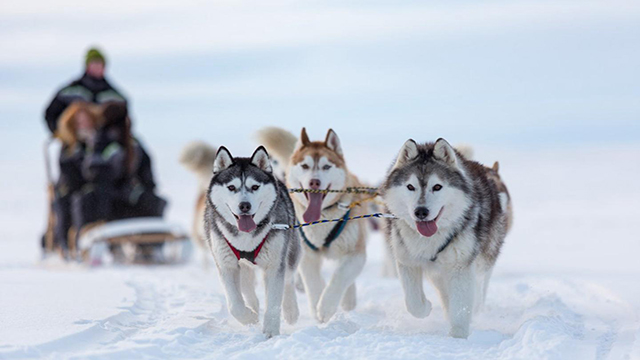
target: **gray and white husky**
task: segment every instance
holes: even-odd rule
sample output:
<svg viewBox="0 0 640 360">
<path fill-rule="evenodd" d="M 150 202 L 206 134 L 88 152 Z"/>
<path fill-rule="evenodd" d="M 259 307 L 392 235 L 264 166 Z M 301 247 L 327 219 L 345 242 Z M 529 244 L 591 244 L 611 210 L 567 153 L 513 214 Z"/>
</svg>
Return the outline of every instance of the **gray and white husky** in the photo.
<svg viewBox="0 0 640 360">
<path fill-rule="evenodd" d="M 293 224 L 295 220 L 294 207 L 285 186 L 274 177 L 269 156 L 261 145 L 250 158 L 233 158 L 225 147 L 220 147 L 214 160 L 213 173 L 207 196 L 205 219 L 205 231 L 208 243 L 215 260 L 226 295 L 229 312 L 242 324 L 258 323 L 259 304 L 255 291 L 255 268 L 263 269 L 266 292 L 266 310 L 264 316 L 263 331 L 267 337 L 279 335 L 281 308 L 286 321 L 291 324 L 297 321 L 299 314 L 292 276 L 296 271 L 299 259 L 300 243 L 298 231 L 273 229 L 273 224 Z"/>
<path fill-rule="evenodd" d="M 469 335 L 472 314 L 483 305 L 492 270 L 504 241 L 511 215 L 510 199 L 503 182 L 492 178 L 491 169 L 463 157 L 443 138 L 433 143 L 419 145 L 410 139 L 404 144 L 381 189 L 387 208 L 398 218 L 387 220 L 386 236 L 393 249 L 399 275 L 405 295 L 405 303 L 408 311 L 419 319 L 430 315 L 431 302 L 424 296 L 422 278 L 424 272 L 438 291 L 446 316 L 451 324 L 450 335 L 454 337 L 465 338 Z"/>
</svg>

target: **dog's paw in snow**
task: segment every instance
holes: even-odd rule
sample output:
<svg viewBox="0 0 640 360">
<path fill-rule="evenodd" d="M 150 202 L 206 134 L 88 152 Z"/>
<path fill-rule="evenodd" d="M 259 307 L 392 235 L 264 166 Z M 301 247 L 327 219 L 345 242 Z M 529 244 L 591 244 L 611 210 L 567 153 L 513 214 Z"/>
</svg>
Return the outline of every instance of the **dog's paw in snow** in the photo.
<svg viewBox="0 0 640 360">
<path fill-rule="evenodd" d="M 412 299 L 407 296 L 406 303 L 406 307 L 409 312 L 415 317 L 420 318 L 425 318 L 431 313 L 432 305 L 431 303 L 423 294 L 422 297 L 418 299 Z"/>
<path fill-rule="evenodd" d="M 296 323 L 299 317 L 299 309 L 297 303 L 294 298 L 292 301 L 287 302 L 283 304 L 283 315 L 286 322 L 291 325 Z"/>
<path fill-rule="evenodd" d="M 319 322 L 323 323 L 328 322 L 331 318 L 336 312 L 338 307 L 338 302 L 331 298 L 324 295 L 320 300 L 317 307 L 317 318 Z"/>
<path fill-rule="evenodd" d="M 469 337 L 470 331 L 469 326 L 456 326 L 452 327 L 449 333 L 450 336 L 454 338 L 458 338 L 465 339 Z"/>
<path fill-rule="evenodd" d="M 267 339 L 269 339 L 275 336 L 276 336 L 280 335 L 279 330 L 275 329 L 263 329 L 263 333 Z"/>
<path fill-rule="evenodd" d="M 271 338 L 280 334 L 279 329 L 280 331 L 280 318 L 279 320 L 280 315 L 276 313 L 277 314 L 265 314 L 265 317 L 263 327 L 263 333 L 267 339 Z"/>
<path fill-rule="evenodd" d="M 354 310 L 357 304 L 355 283 L 354 285 L 350 286 L 345 293 L 341 301 L 341 306 L 343 310 L 348 311 Z"/>
<path fill-rule="evenodd" d="M 257 313 L 244 305 L 237 305 L 231 307 L 230 312 L 233 316 L 236 319 L 243 325 L 255 324 L 259 322 L 259 317 Z"/>
</svg>

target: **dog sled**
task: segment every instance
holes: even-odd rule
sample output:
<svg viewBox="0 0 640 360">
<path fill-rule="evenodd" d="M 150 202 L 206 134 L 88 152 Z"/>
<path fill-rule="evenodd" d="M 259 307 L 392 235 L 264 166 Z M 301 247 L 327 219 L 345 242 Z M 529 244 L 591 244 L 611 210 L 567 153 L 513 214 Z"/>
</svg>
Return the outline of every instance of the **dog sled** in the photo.
<svg viewBox="0 0 640 360">
<path fill-rule="evenodd" d="M 141 217 L 120 219 L 106 222 L 102 221 L 88 224 L 79 229 L 71 228 L 67 237 L 67 249 L 63 249 L 54 241 L 54 229 L 56 222 L 56 218 L 53 206 L 55 199 L 55 190 L 53 169 L 51 164 L 52 150 L 52 145 L 56 143 L 55 138 L 50 138 L 45 142 L 44 151 L 46 171 L 49 212 L 47 222 L 47 228 L 42 240 L 43 258 L 56 253 L 67 259 L 74 259 L 92 265 L 98 265 L 106 263 L 128 263 L 167 264 L 184 262 L 189 258 L 192 249 L 189 234 L 178 224 L 170 223 L 159 217 Z"/>
</svg>

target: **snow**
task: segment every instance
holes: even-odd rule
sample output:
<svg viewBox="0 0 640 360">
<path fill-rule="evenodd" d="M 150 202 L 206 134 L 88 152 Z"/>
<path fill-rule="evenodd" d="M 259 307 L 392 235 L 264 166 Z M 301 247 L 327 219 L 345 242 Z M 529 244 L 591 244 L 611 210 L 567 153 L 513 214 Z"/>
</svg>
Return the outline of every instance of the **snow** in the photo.
<svg viewBox="0 0 640 360">
<path fill-rule="evenodd" d="M 283 323 L 281 336 L 266 340 L 258 326 L 243 327 L 229 315 L 215 266 L 205 268 L 197 255 L 189 264 L 172 266 L 129 266 L 115 265 L 93 268 L 80 264 L 65 264 L 53 259 L 39 262 L 36 240 L 42 225 L 23 227 L 31 214 L 43 214 L 43 192 L 27 191 L 41 183 L 35 174 L 13 184 L 12 192 L 2 195 L 22 206 L 2 206 L 2 249 L 0 256 L 0 358 L 113 359 L 117 358 L 342 359 L 432 358 L 437 359 L 640 359 L 640 266 L 635 259 L 640 250 L 639 238 L 634 235 L 640 192 L 634 185 L 640 170 L 636 160 L 640 155 L 640 148 L 632 146 L 612 146 L 600 148 L 504 151 L 494 147 L 476 147 L 477 158 L 489 164 L 498 159 L 514 200 L 515 221 L 491 283 L 485 311 L 475 318 L 469 340 L 454 339 L 447 336 L 448 326 L 433 287 L 426 285 L 426 294 L 435 307 L 427 319 L 415 319 L 405 310 L 402 291 L 398 279 L 380 277 L 383 255 L 381 234 L 370 235 L 367 266 L 357 281 L 359 302 L 355 312 L 339 312 L 328 324 L 317 324 L 309 315 L 305 294 L 299 294 L 300 320 L 293 326 Z M 176 163 L 158 168 L 164 192 L 177 200 L 169 216 L 188 227 L 196 181 Z M 387 162 L 375 166 L 358 155 L 347 159 L 364 178 L 374 182 L 386 168 Z M 163 148 L 158 157 L 166 158 L 179 149 Z M 20 197 L 35 200 L 29 203 L 18 201 Z M 257 292 L 263 304 L 263 291 Z M 327 277 L 332 265 L 324 269 Z"/>
</svg>

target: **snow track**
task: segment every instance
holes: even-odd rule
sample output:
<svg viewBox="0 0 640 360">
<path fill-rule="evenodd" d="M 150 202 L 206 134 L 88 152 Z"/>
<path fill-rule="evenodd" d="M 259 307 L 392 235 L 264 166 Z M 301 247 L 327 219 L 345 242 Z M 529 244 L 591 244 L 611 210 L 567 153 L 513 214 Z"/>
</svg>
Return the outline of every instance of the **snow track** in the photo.
<svg viewBox="0 0 640 360">
<path fill-rule="evenodd" d="M 637 315 L 632 305 L 619 298 L 608 289 L 577 277 L 563 276 L 528 276 L 498 273 L 492 283 L 485 310 L 475 319 L 472 336 L 466 341 L 447 337 L 448 326 L 436 295 L 431 287 L 427 285 L 427 295 L 434 303 L 434 310 L 428 318 L 422 320 L 411 317 L 404 308 L 404 301 L 398 280 L 379 278 L 380 262 L 368 264 L 358 283 L 359 303 L 355 312 L 340 313 L 326 325 L 316 324 L 308 314 L 304 294 L 298 297 L 303 316 L 295 326 L 283 324 L 281 336 L 268 340 L 260 333 L 260 326 L 243 327 L 228 314 L 215 269 L 204 271 L 199 266 L 108 268 L 91 271 L 96 280 L 93 286 L 99 287 L 101 277 L 119 277 L 134 295 L 116 305 L 117 313 L 101 319 L 74 321 L 89 327 L 51 341 L 20 346 L 4 344 L 0 347 L 0 358 L 67 358 L 71 359 L 134 358 L 209 358 L 213 359 L 286 358 L 362 358 L 373 359 L 406 358 L 455 359 L 461 358 L 488 359 L 631 359 L 638 355 L 638 328 Z M 28 311 L 17 305 L 15 311 Z"/>
</svg>

